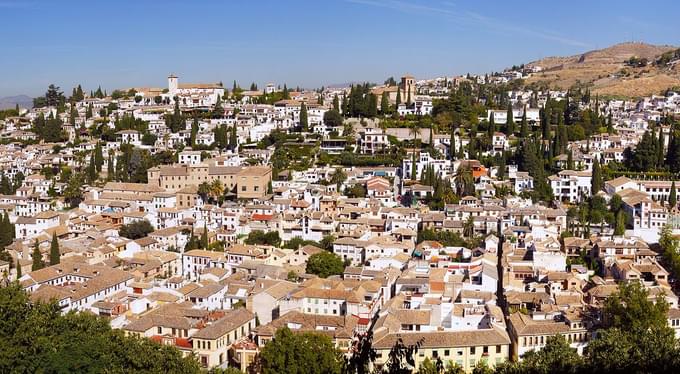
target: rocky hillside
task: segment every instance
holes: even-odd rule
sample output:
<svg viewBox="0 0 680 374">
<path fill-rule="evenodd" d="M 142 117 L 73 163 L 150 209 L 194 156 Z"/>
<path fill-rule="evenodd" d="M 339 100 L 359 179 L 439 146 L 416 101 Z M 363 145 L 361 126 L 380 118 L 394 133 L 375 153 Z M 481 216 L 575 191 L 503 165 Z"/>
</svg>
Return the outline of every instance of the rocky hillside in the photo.
<svg viewBox="0 0 680 374">
<path fill-rule="evenodd" d="M 549 57 L 526 64 L 530 66 L 540 66 L 544 71 L 532 75 L 526 83 L 545 83 L 552 87 L 566 89 L 579 82 L 589 85 L 594 94 L 634 97 L 658 94 L 671 87 L 680 86 L 680 66 L 654 63 L 662 54 L 673 51 L 678 48 L 671 46 L 659 46 L 642 43 L 622 43 L 603 49 L 590 51 L 579 55 L 564 57 Z M 634 57 L 638 61 L 645 61 L 649 63 L 630 64 L 630 59 Z"/>
</svg>

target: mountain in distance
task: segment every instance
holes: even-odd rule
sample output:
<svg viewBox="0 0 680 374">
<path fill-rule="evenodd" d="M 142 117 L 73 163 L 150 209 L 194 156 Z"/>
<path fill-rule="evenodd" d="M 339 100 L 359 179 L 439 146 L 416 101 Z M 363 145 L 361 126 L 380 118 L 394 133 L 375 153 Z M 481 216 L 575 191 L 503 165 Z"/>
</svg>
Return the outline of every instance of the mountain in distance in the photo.
<svg viewBox="0 0 680 374">
<path fill-rule="evenodd" d="M 607 48 L 585 52 L 583 54 L 565 57 L 547 57 L 525 65 L 542 67 L 542 72 L 535 73 L 526 80 L 526 84 L 537 83 L 547 84 L 550 88 L 567 89 L 578 82 L 588 85 L 592 93 L 607 96 L 636 97 L 655 95 L 660 95 L 666 90 L 673 87 L 680 87 L 680 65 L 673 63 L 680 55 L 678 47 L 665 45 L 654 45 L 637 42 L 627 42 L 614 45 Z M 633 64 L 629 63 L 632 56 L 639 60 L 646 60 L 647 64 Z M 662 63 L 656 63 L 664 53 L 666 58 Z M 670 63 L 665 62 L 670 59 Z"/>
<path fill-rule="evenodd" d="M 18 104 L 20 108 L 29 109 L 33 107 L 33 98 L 25 95 L 19 95 L 15 96 L 9 96 L 0 98 L 0 110 L 9 109 L 13 109 Z"/>
</svg>

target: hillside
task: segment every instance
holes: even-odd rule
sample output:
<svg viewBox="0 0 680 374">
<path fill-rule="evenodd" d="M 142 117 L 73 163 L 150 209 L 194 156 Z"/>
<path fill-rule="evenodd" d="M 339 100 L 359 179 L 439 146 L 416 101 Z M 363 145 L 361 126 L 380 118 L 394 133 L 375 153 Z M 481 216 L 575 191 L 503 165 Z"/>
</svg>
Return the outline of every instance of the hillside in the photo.
<svg viewBox="0 0 680 374">
<path fill-rule="evenodd" d="M 527 83 L 546 83 L 551 87 L 566 89 L 578 82 L 590 85 L 592 92 L 604 95 L 609 95 L 634 97 L 658 94 L 671 87 L 680 86 L 680 71 L 677 66 L 673 68 L 666 66 L 657 66 L 652 63 L 642 67 L 631 67 L 624 62 L 633 56 L 653 62 L 662 54 L 678 48 L 671 46 L 659 46 L 642 43 L 622 43 L 603 49 L 590 51 L 579 55 L 564 57 L 549 57 L 526 64 L 528 66 L 539 66 L 544 70 L 527 79 Z"/>
<path fill-rule="evenodd" d="M 17 96 L 12 96 L 4 97 L 0 98 L 0 110 L 7 109 L 13 109 L 18 104 L 22 108 L 32 108 L 33 104 L 33 99 L 25 95 L 19 95 Z"/>
</svg>

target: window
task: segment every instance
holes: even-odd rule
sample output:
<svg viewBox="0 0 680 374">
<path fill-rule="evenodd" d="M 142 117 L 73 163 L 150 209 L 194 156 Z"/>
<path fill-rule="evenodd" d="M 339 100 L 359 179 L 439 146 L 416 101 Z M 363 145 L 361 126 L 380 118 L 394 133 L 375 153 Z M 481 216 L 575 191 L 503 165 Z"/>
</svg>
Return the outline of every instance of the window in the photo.
<svg viewBox="0 0 680 374">
<path fill-rule="evenodd" d="M 450 355 L 450 351 L 448 350 L 444 350 L 444 356 L 447 357 Z"/>
<path fill-rule="evenodd" d="M 470 354 L 473 355 L 476 353 L 476 347 L 472 346 L 474 347 L 470 347 Z"/>
<path fill-rule="evenodd" d="M 157 327 L 157 332 L 158 334 L 162 334 L 162 327 L 160 326 Z"/>
</svg>

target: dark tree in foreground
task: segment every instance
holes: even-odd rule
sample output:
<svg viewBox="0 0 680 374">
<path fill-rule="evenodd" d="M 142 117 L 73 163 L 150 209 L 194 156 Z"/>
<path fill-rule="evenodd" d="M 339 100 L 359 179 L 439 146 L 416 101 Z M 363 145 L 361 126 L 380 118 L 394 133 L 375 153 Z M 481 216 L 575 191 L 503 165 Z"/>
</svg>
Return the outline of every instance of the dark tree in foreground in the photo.
<svg viewBox="0 0 680 374">
<path fill-rule="evenodd" d="M 340 374 L 342 369 L 342 354 L 334 346 L 330 338 L 323 334 L 307 332 L 303 333 L 294 333 L 286 326 L 276 332 L 274 339 L 266 344 L 259 355 L 262 374 L 269 374 L 287 373 L 292 374 Z"/>
<path fill-rule="evenodd" d="M 76 313 L 72 312 L 62 315 L 60 308 L 55 303 L 32 303 L 17 282 L 0 289 L 0 372 L 45 373 L 76 373 L 81 372 L 102 373 L 201 373 L 198 362 L 190 358 L 183 358 L 180 352 L 173 347 L 158 344 L 145 338 L 126 337 L 121 330 L 112 330 L 107 320 L 89 313 Z"/>
</svg>

